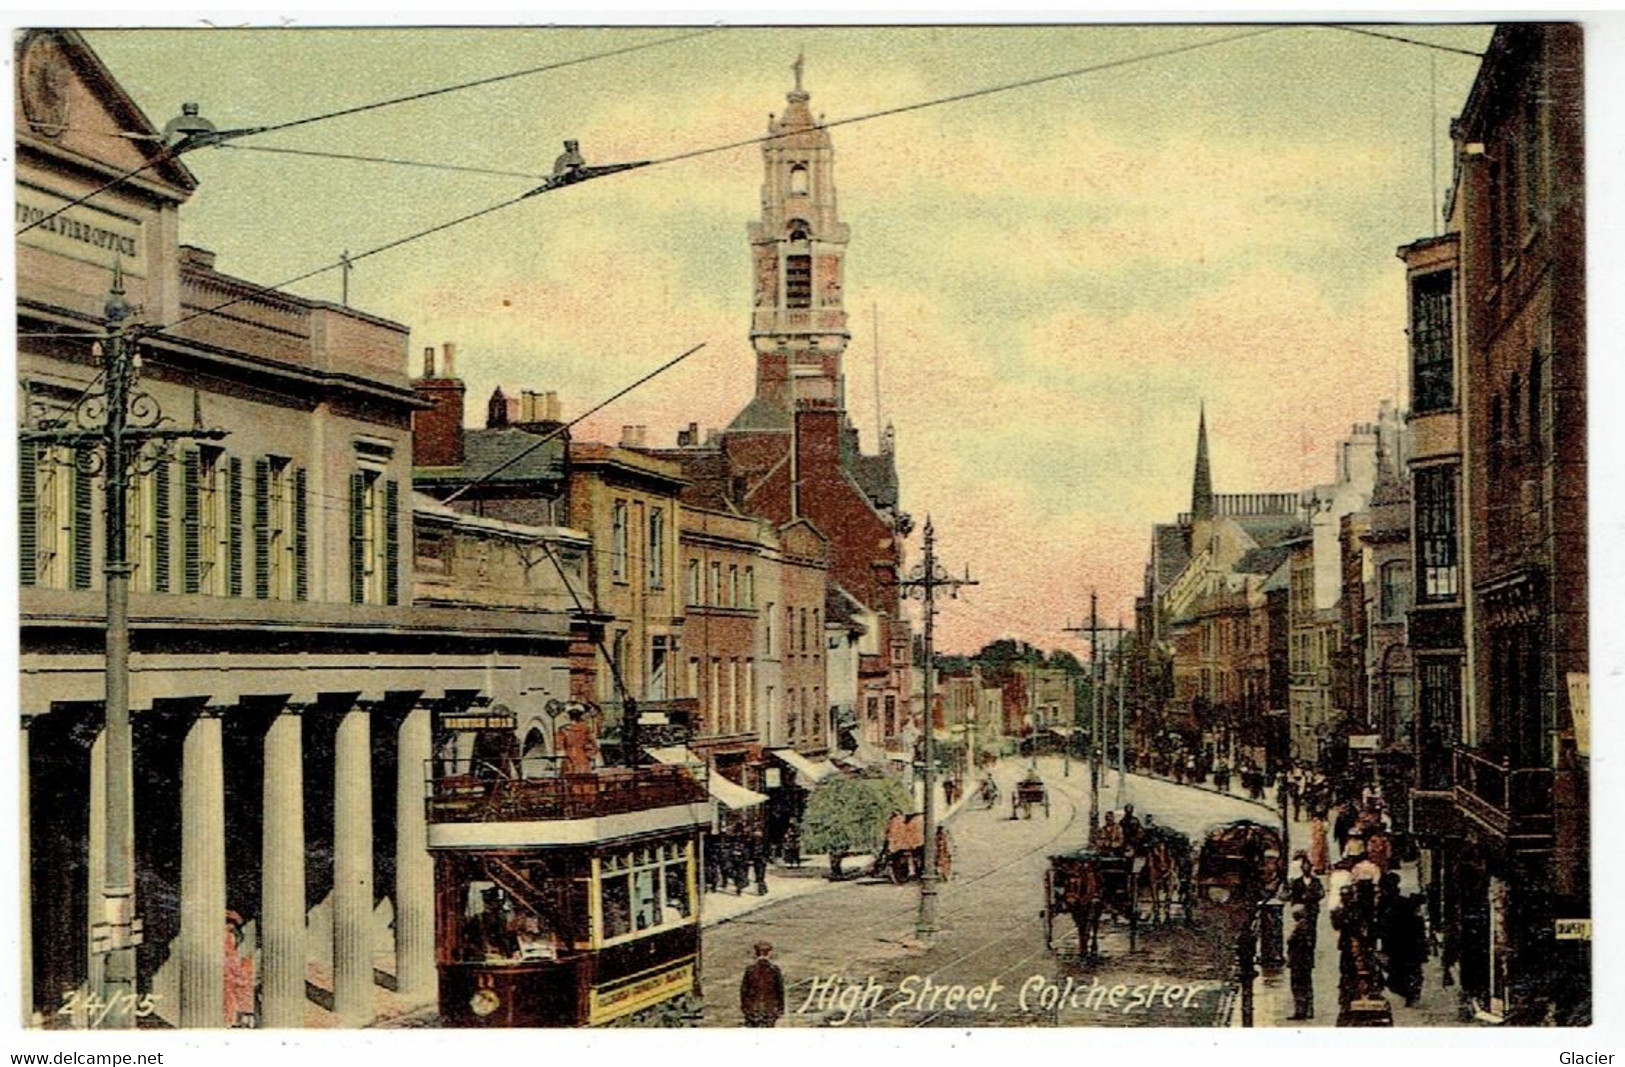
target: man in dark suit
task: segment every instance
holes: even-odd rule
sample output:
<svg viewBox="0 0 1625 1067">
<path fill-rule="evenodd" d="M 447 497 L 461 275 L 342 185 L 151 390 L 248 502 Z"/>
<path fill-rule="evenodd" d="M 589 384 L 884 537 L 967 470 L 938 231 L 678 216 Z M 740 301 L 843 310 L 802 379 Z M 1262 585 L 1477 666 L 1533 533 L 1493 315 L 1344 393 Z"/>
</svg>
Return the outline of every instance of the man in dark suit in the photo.
<svg viewBox="0 0 1625 1067">
<path fill-rule="evenodd" d="M 1291 990 L 1294 1002 L 1294 1013 L 1288 1019 L 1296 1021 L 1313 1019 L 1313 975 L 1315 959 L 1315 943 L 1313 935 L 1314 918 L 1308 915 L 1303 907 L 1294 907 L 1292 915 L 1295 925 L 1288 939 L 1287 956 Z"/>
<path fill-rule="evenodd" d="M 785 996 L 781 970 L 769 959 L 774 947 L 766 941 L 755 944 L 756 960 L 745 970 L 740 989 L 741 1007 L 747 1027 L 773 1027 L 784 1012 Z"/>
</svg>

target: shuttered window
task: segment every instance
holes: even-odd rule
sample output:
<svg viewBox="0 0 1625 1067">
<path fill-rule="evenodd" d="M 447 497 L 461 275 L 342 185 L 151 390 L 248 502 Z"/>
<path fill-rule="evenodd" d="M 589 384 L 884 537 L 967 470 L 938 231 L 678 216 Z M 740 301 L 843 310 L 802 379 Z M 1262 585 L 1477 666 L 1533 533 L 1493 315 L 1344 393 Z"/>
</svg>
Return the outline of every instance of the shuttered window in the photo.
<svg viewBox="0 0 1625 1067">
<path fill-rule="evenodd" d="M 72 466 L 72 503 L 70 511 L 71 537 L 71 564 L 70 589 L 87 589 L 91 587 L 93 564 L 93 479 L 89 470 L 90 460 L 87 449 L 80 452 Z"/>
<path fill-rule="evenodd" d="M 299 601 L 309 600 L 308 520 L 307 505 L 307 473 L 305 468 L 298 468 L 294 478 L 294 499 L 293 503 L 295 576 L 294 581 L 294 598 Z"/>
<path fill-rule="evenodd" d="M 399 521 L 399 488 L 397 480 L 387 480 L 384 484 L 384 540 L 385 548 L 384 571 L 384 599 L 386 604 L 393 605 L 399 604 L 399 544 L 398 539 Z"/>
<path fill-rule="evenodd" d="M 366 513 L 368 478 L 366 472 L 354 472 L 350 479 L 350 598 L 352 603 L 364 603 L 366 599 L 367 568 Z"/>
<path fill-rule="evenodd" d="M 19 454 L 20 507 L 19 522 L 19 583 L 25 587 L 35 585 L 38 577 L 39 510 L 37 494 L 37 471 L 38 451 L 32 443 L 25 442 L 20 445 Z"/>
<path fill-rule="evenodd" d="M 188 449 L 183 453 L 182 476 L 182 520 L 183 542 L 182 593 L 193 594 L 201 593 L 202 571 L 202 511 L 201 488 L 203 457 L 197 449 Z"/>
<path fill-rule="evenodd" d="M 153 473 L 152 494 L 153 507 L 152 520 L 152 531 L 153 590 L 157 592 L 166 593 L 170 591 L 171 570 L 170 565 L 171 533 L 171 464 L 167 457 L 159 462 Z"/>
<path fill-rule="evenodd" d="M 243 520 L 242 464 L 238 457 L 231 457 L 228 466 L 228 513 L 227 564 L 228 573 L 227 592 L 230 596 L 241 596 L 243 592 L 242 558 Z"/>
<path fill-rule="evenodd" d="M 254 475 L 254 596 L 259 599 L 269 599 L 271 589 L 270 500 L 271 467 L 269 459 L 263 457 L 255 460 Z"/>
</svg>

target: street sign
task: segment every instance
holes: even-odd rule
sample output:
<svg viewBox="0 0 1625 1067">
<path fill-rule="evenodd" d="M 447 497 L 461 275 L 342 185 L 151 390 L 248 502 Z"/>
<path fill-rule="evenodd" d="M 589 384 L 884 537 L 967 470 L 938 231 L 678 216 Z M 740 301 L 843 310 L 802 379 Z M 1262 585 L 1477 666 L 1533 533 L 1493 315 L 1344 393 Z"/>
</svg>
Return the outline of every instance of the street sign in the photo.
<svg viewBox="0 0 1625 1067">
<path fill-rule="evenodd" d="M 1591 941 L 1591 919 L 1555 919 L 1554 924 L 1554 939 L 1559 940 Z"/>
<path fill-rule="evenodd" d="M 510 712 L 475 712 L 459 714 L 445 714 L 440 717 L 440 728 L 451 731 L 474 731 L 500 729 L 513 730 L 517 725 L 517 716 Z"/>
<path fill-rule="evenodd" d="M 1348 746 L 1351 750 L 1374 751 L 1379 748 L 1380 740 L 1379 736 L 1375 734 L 1365 734 L 1361 735 L 1350 735 L 1348 739 Z"/>
</svg>

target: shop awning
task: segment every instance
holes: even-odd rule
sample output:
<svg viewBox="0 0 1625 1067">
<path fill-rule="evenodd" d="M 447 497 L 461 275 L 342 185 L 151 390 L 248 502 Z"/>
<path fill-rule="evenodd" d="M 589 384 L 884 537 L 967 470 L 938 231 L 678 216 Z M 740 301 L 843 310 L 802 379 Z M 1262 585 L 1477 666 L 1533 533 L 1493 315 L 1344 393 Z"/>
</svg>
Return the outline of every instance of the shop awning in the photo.
<svg viewBox="0 0 1625 1067">
<path fill-rule="evenodd" d="M 1060 737 L 1064 738 L 1069 737 L 1074 733 L 1074 729 L 1071 727 L 1050 726 L 1051 732 Z"/>
<path fill-rule="evenodd" d="M 742 810 L 757 806 L 769 799 L 764 795 L 737 784 L 719 774 L 713 773 L 707 777 L 707 788 L 711 795 L 722 804 L 734 810 Z"/>
<path fill-rule="evenodd" d="M 696 755 L 685 746 L 651 747 L 643 750 L 658 763 L 674 765 L 703 766 L 705 761 Z"/>
<path fill-rule="evenodd" d="M 795 772 L 804 785 L 816 784 L 826 778 L 839 773 L 838 769 L 826 759 L 811 760 L 792 749 L 773 749 L 771 754 Z"/>
</svg>

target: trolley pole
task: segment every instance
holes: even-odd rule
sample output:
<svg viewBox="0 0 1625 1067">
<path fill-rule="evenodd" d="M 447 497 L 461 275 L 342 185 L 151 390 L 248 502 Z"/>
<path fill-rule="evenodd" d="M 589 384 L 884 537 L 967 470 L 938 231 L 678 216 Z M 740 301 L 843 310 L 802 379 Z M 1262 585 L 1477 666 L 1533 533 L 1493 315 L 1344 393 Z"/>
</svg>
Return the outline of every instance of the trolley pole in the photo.
<svg viewBox="0 0 1625 1067">
<path fill-rule="evenodd" d="M 121 268 L 117 262 L 104 312 L 108 332 L 103 348 L 102 391 L 96 395 L 93 385 L 68 412 L 27 411 L 41 426 L 19 434 L 22 446 L 68 447 L 83 470 L 93 473 L 99 458 L 104 488 L 104 584 L 106 621 L 104 638 L 105 820 L 104 882 L 100 888 L 101 902 L 91 930 L 93 950 L 104 956 L 102 998 L 108 1007 L 100 1024 L 114 1029 L 134 1027 L 137 991 L 136 950 L 142 939 L 141 921 L 135 911 L 133 745 L 129 700 L 129 582 L 133 567 L 127 555 L 127 506 L 132 474 L 145 473 L 167 458 L 166 454 L 143 455 L 146 443 L 222 439 L 228 431 L 203 428 L 195 393 L 193 428 L 170 428 L 155 398 L 139 390 L 136 345 L 146 328 L 129 324 L 137 311 L 126 301 Z M 89 423 L 98 409 L 104 409 L 100 426 Z"/>
<path fill-rule="evenodd" d="M 1090 700 L 1089 757 L 1090 791 L 1089 827 L 1091 837 L 1100 824 L 1100 789 L 1102 781 L 1102 763 L 1110 757 L 1110 746 L 1105 734 L 1109 711 L 1104 694 L 1106 657 L 1099 655 L 1101 635 L 1107 632 L 1123 633 L 1123 626 L 1104 627 L 1099 624 L 1097 592 L 1091 589 L 1088 627 L 1065 627 L 1064 632 L 1089 635 L 1089 675 L 1091 683 Z M 1118 708 L 1118 800 L 1122 801 L 1124 788 L 1123 717 L 1124 713 L 1120 678 L 1119 677 Z M 1119 675 L 1121 671 L 1121 661 L 1119 657 Z"/>
<path fill-rule="evenodd" d="M 1120 616 L 1116 629 L 1117 639 L 1114 649 L 1117 666 L 1115 683 L 1117 708 L 1117 801 L 1120 806 L 1124 803 L 1126 792 L 1126 771 L 1124 730 L 1125 726 L 1125 686 L 1122 642 L 1124 631 Z"/>
<path fill-rule="evenodd" d="M 924 856 L 916 934 L 921 942 L 930 942 L 936 936 L 937 858 L 936 846 L 934 712 L 934 629 L 935 601 L 938 588 L 945 588 L 956 599 L 959 587 L 980 584 L 969 578 L 968 569 L 964 578 L 952 578 L 941 566 L 936 558 L 934 528 L 929 515 L 924 526 L 924 558 L 907 579 L 897 583 L 905 595 L 919 595 L 924 603 L 924 685 L 923 781 L 924 789 L 923 816 Z"/>
</svg>

